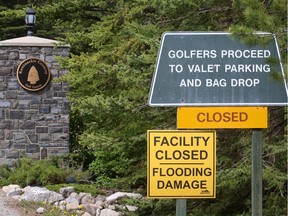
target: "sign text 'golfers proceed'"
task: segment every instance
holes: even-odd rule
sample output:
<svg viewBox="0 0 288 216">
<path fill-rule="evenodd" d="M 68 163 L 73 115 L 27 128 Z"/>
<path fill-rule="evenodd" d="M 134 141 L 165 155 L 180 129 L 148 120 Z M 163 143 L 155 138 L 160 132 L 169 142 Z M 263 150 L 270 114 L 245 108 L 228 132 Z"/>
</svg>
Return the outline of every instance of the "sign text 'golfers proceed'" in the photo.
<svg viewBox="0 0 288 216">
<path fill-rule="evenodd" d="M 163 34 L 158 56 L 157 63 L 150 92 L 149 105 L 154 106 L 236 106 L 247 105 L 251 106 L 270 105 L 287 105 L 287 87 L 284 78 L 283 69 L 280 60 L 280 55 L 275 36 L 267 33 L 255 34 L 253 37 L 266 38 L 268 42 L 264 45 L 259 45 L 249 46 L 237 39 L 233 38 L 230 34 L 222 32 L 172 32 Z"/>
</svg>

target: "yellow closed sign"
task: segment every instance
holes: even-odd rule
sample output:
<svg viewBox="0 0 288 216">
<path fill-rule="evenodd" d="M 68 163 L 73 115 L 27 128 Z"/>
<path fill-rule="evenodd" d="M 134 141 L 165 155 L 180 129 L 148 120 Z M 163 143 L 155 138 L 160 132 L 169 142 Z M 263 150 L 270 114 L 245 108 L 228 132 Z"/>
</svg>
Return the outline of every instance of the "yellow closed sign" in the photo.
<svg viewBox="0 0 288 216">
<path fill-rule="evenodd" d="M 149 130 L 147 133 L 147 142 L 148 146 L 147 159 L 147 197 L 152 198 L 216 198 L 216 131 L 168 130 Z"/>
<path fill-rule="evenodd" d="M 177 110 L 177 129 L 192 129 L 215 128 L 268 128 L 267 111 L 267 107 L 179 107 Z"/>
</svg>

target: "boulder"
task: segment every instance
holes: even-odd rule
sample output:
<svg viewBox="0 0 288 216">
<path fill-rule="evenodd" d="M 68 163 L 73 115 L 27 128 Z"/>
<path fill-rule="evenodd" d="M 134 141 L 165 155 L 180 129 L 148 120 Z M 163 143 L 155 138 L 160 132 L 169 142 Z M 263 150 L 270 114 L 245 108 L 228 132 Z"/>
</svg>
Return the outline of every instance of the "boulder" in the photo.
<svg viewBox="0 0 288 216">
<path fill-rule="evenodd" d="M 120 216 L 120 213 L 117 212 L 113 210 L 109 209 L 105 209 L 101 210 L 100 216 Z"/>
<path fill-rule="evenodd" d="M 60 194 L 53 191 L 51 191 L 45 188 L 37 187 L 31 187 L 29 186 L 24 188 L 24 194 L 21 196 L 20 201 L 25 200 L 25 201 L 40 202 L 44 202 L 50 204 L 52 204 L 58 201 L 60 201 L 64 199 L 64 197 Z"/>
<path fill-rule="evenodd" d="M 125 207 L 126 207 L 128 211 L 133 212 L 138 210 L 138 207 L 137 206 L 125 205 Z"/>
<path fill-rule="evenodd" d="M 59 189 L 59 193 L 62 194 L 63 197 L 66 198 L 70 196 L 70 194 L 74 192 L 74 187 L 64 187 L 66 188 L 61 188 Z"/>
<path fill-rule="evenodd" d="M 7 196 L 12 197 L 12 196 L 21 195 L 23 194 L 23 190 L 19 187 L 20 188 L 17 187 L 9 189 L 8 193 L 7 191 Z"/>
<path fill-rule="evenodd" d="M 93 198 L 92 195 L 88 194 L 86 195 L 83 197 L 82 196 L 81 203 L 82 204 L 94 204 L 95 202 L 94 196 Z"/>
<path fill-rule="evenodd" d="M 67 211 L 76 210 L 80 209 L 82 207 L 78 204 L 74 203 L 67 203 L 66 208 Z"/>
<path fill-rule="evenodd" d="M 66 200 L 64 200 L 68 203 L 66 204 L 75 204 L 79 205 L 80 204 L 79 195 L 77 193 L 73 192 L 73 194 L 72 192 Z"/>
<path fill-rule="evenodd" d="M 59 208 L 62 210 L 66 210 L 66 208 L 67 202 L 63 200 L 59 202 L 57 206 Z"/>
<path fill-rule="evenodd" d="M 90 215 L 95 216 L 96 214 L 97 207 L 96 209 L 96 207 L 89 204 L 83 204 L 83 205 L 85 212 L 89 213 Z"/>
<path fill-rule="evenodd" d="M 91 195 L 91 193 L 80 192 L 79 194 L 79 198 L 80 200 L 85 196 L 87 195 Z"/>
<path fill-rule="evenodd" d="M 45 208 L 41 207 L 39 207 L 36 211 L 37 214 L 42 214 L 47 210 Z"/>
<path fill-rule="evenodd" d="M 112 203 L 116 201 L 118 199 L 124 197 L 128 197 L 134 199 L 138 199 L 142 198 L 142 195 L 137 193 L 133 193 L 121 192 L 117 192 L 113 194 L 106 198 L 107 203 Z"/>
<path fill-rule="evenodd" d="M 2 187 L 2 191 L 6 193 L 6 195 L 9 191 L 13 191 L 21 189 L 19 185 L 14 184 L 10 184 L 10 185 Z"/>
<path fill-rule="evenodd" d="M 19 201 L 21 197 L 21 195 L 15 195 L 11 197 L 13 200 Z"/>
</svg>

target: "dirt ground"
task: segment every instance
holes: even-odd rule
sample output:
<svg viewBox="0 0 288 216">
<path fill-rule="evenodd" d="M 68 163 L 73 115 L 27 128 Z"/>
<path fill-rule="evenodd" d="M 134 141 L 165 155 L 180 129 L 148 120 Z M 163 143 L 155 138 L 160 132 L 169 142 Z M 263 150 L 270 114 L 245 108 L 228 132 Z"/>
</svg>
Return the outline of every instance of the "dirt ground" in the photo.
<svg viewBox="0 0 288 216">
<path fill-rule="evenodd" d="M 31 216 L 31 212 L 29 213 L 25 208 L 20 206 L 19 203 L 20 202 L 13 199 L 8 197 L 7 197 L 5 193 L 0 189 L 0 216 Z"/>
</svg>

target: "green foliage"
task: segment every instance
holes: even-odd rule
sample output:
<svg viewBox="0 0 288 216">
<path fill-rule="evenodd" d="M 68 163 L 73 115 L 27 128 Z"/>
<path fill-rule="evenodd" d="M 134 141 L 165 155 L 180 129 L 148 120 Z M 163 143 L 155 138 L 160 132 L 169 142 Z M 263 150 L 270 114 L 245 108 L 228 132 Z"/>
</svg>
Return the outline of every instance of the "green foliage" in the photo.
<svg viewBox="0 0 288 216">
<path fill-rule="evenodd" d="M 77 214 L 76 210 L 70 211 L 65 211 L 57 207 L 55 206 L 57 205 L 51 205 L 44 202 L 38 203 L 34 202 L 30 202 L 23 200 L 18 203 L 18 206 L 22 208 L 26 215 L 35 215 L 35 209 L 42 207 L 45 209 L 44 213 L 40 215 L 47 216 L 76 216 L 80 214 Z"/>
<path fill-rule="evenodd" d="M 176 108 L 151 108 L 146 106 L 161 35 L 164 31 L 228 31 L 252 45 L 264 45 L 271 36 L 263 37 L 252 36 L 255 31 L 276 33 L 282 56 L 282 62 L 287 73 L 287 0 L 262 1 L 258 0 L 176 0 L 172 1 L 152 0 L 119 1 L 93 0 L 86 1 L 76 0 L 36 0 L 34 6 L 37 13 L 36 36 L 60 39 L 71 45 L 71 57 L 61 60 L 61 65 L 70 71 L 64 79 L 69 82 L 70 88 L 71 115 L 70 122 L 70 158 L 74 162 L 69 166 L 87 168 L 100 187 L 112 187 L 129 189 L 146 188 L 146 129 L 176 129 Z M 251 215 L 251 192 L 250 188 L 251 168 L 251 133 L 247 130 L 217 130 L 217 198 L 213 200 L 187 200 L 188 215 Z M 269 108 L 269 127 L 264 133 L 263 159 L 264 163 L 263 178 L 263 211 L 264 215 L 284 215 L 287 210 L 285 203 L 287 196 L 287 144 L 287 109 L 277 108 Z M 24 13 L 27 8 L 27 1 L 5 1 L 0 6 L 5 9 L 0 12 L 0 39 L 25 35 Z M 53 180 L 48 179 L 41 167 L 33 168 L 30 163 L 25 162 L 21 167 L 23 171 L 15 169 L 18 176 L 22 178 L 22 184 L 29 182 L 46 184 L 62 178 L 58 171 L 62 166 L 51 167 Z M 140 200 L 138 215 L 175 215 L 175 200 Z M 1 182 L 14 176 L 9 167 L 0 167 Z M 27 175 L 25 163 L 31 167 L 31 173 Z M 275 59 L 268 59 L 279 63 Z"/>
<path fill-rule="evenodd" d="M 92 196 L 96 196 L 100 194 L 104 194 L 102 193 L 104 192 L 99 189 L 99 185 L 95 184 L 76 184 L 72 183 L 74 184 L 58 184 L 46 185 L 45 187 L 48 189 L 56 192 L 59 193 L 60 188 L 69 187 L 73 187 L 75 192 L 78 193 L 82 192 L 87 193 L 91 193 Z"/>
<path fill-rule="evenodd" d="M 0 185 L 2 186 L 13 183 L 14 184 L 18 184 L 22 187 L 29 186 L 27 185 L 34 186 L 44 186 L 50 184 L 54 184 L 65 183 L 67 178 L 71 175 L 76 178 L 81 179 L 86 174 L 79 175 L 79 171 L 78 173 L 77 170 L 66 168 L 60 168 L 55 165 L 51 161 L 45 160 L 36 161 L 31 159 L 24 158 L 17 161 L 14 166 L 10 168 L 4 165 L 0 167 L 1 172 L 0 177 Z"/>
</svg>

